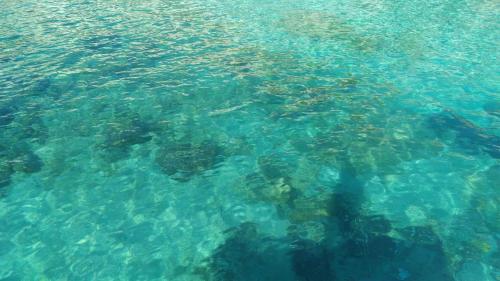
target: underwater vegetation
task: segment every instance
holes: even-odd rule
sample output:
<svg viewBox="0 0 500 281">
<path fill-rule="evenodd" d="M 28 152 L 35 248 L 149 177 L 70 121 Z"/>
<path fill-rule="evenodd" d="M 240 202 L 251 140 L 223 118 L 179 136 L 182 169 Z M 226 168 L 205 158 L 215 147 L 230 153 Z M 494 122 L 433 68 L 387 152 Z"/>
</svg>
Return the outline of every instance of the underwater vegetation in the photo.
<svg viewBox="0 0 500 281">
<path fill-rule="evenodd" d="M 212 169 L 219 163 L 224 160 L 224 149 L 216 143 L 210 140 L 204 140 L 197 143 L 187 142 L 179 142 L 167 144 L 160 148 L 156 155 L 155 161 L 166 174 L 179 181 L 187 181 L 192 177 L 196 175 Z"/>
<path fill-rule="evenodd" d="M 428 117 L 428 126 L 440 137 L 448 137 L 450 133 L 454 133 L 454 141 L 462 147 L 470 151 L 474 151 L 478 147 L 483 151 L 487 153 L 492 157 L 496 159 L 500 158 L 500 137 L 490 134 L 485 130 L 477 126 L 468 120 L 458 115 L 451 111 L 447 110 L 438 114 Z"/>
</svg>

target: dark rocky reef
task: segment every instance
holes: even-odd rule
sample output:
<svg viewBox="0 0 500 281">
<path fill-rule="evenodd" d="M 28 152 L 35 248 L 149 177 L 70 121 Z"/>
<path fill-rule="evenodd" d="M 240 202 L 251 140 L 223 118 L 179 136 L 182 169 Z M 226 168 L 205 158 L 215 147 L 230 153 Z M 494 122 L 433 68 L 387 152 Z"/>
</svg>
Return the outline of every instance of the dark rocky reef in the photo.
<svg viewBox="0 0 500 281">
<path fill-rule="evenodd" d="M 43 162 L 42 161 L 34 152 L 30 151 L 25 151 L 23 152 L 22 152 L 13 159 L 11 163 L 13 170 L 17 172 L 28 173 L 33 173 L 37 172 L 41 170 L 43 166 Z"/>
<path fill-rule="evenodd" d="M 9 125 L 13 121 L 14 121 L 16 110 L 14 107 L 10 106 L 0 106 L 0 127 Z"/>
<path fill-rule="evenodd" d="M 11 181 L 11 177 L 14 172 L 10 164 L 6 159 L 2 158 L 0 158 L 0 188 L 5 186 L 9 185 Z"/>
<path fill-rule="evenodd" d="M 259 233 L 255 225 L 251 223 L 245 223 L 229 231 L 227 240 L 215 250 L 213 255 L 208 258 L 206 266 L 200 270 L 205 280 L 251 281 L 274 280 L 328 281 L 335 281 L 330 266 L 329 252 L 320 245 L 312 241 L 302 240 L 294 241 L 289 238 L 280 239 L 271 237 L 267 237 Z"/>
<path fill-rule="evenodd" d="M 401 229 L 395 228 L 383 215 L 367 215 L 362 207 L 364 199 L 363 192 L 363 183 L 348 160 L 344 159 L 340 176 L 340 181 L 330 199 L 329 216 L 317 220 L 325 226 L 324 238 L 318 241 L 301 238 L 297 232 L 291 231 L 288 236 L 279 238 L 262 235 L 254 223 L 244 223 L 237 227 L 228 231 L 226 241 L 220 245 L 200 268 L 198 273 L 203 275 L 204 280 L 288 280 L 311 281 L 359 280 L 388 281 L 454 281 L 449 269 L 449 262 L 439 237 L 430 226 L 412 226 Z"/>
<path fill-rule="evenodd" d="M 294 168 L 290 164 L 290 162 L 276 154 L 269 155 L 265 155 L 258 158 L 258 165 L 261 172 L 264 175 L 266 179 L 271 180 L 276 180 L 281 178 L 285 178 L 290 175 Z"/>
<path fill-rule="evenodd" d="M 390 223 L 382 216 L 371 217 L 362 215 L 351 206 L 352 201 L 346 197 L 341 196 L 335 199 L 335 204 L 340 206 L 336 209 L 341 217 L 339 228 L 343 241 L 334 249 L 336 258 L 335 267 L 339 280 L 389 280 L 393 281 L 400 280 L 437 281 L 453 281 L 449 268 L 448 261 L 439 238 L 430 227 L 409 227 L 402 229 L 393 229 Z M 429 269 L 422 272 L 422 268 Z M 343 209 L 348 206 L 348 210 Z M 391 236 L 388 231 L 392 231 Z"/>
<path fill-rule="evenodd" d="M 48 129 L 44 123 L 41 117 L 36 113 L 31 113 L 21 112 L 17 115 L 16 122 L 12 124 L 7 133 L 9 138 L 17 140 L 18 142 L 20 141 L 32 143 L 44 143 L 48 137 Z"/>
<path fill-rule="evenodd" d="M 62 76 L 53 75 L 44 77 L 40 77 L 37 81 L 35 81 L 29 92 L 30 95 L 40 97 L 49 97 L 57 100 L 64 94 L 69 92 L 74 89 L 77 85 L 77 81 L 75 79 L 76 74 L 72 74 L 68 75 L 60 75 Z"/>
<path fill-rule="evenodd" d="M 492 116 L 500 118 L 500 102 L 496 101 L 491 101 L 483 106 L 484 111 L 489 114 Z"/>
<path fill-rule="evenodd" d="M 249 223 L 245 223 L 234 229 L 231 229 L 225 242 L 219 246 L 200 269 L 198 273 L 203 275 L 204 280 L 285 280 L 314 281 L 355 280 L 398 281 L 404 280 L 417 281 L 453 281 L 452 277 L 448 270 L 447 259 L 442 249 L 439 238 L 431 231 L 429 240 L 421 243 L 413 239 L 406 240 L 379 233 L 363 232 L 353 229 L 352 233 L 344 236 L 342 241 L 336 245 L 327 239 L 317 242 L 292 236 L 280 238 L 268 237 L 258 233 L 256 225 Z"/>
<path fill-rule="evenodd" d="M 31 102 L 21 98 L 15 98 L 7 101 L 0 101 L 0 126 L 1 130 L 0 139 L 0 144 L 7 145 L 21 142 L 34 143 L 43 143 L 48 136 L 48 130 L 43 121 L 41 114 L 43 110 L 39 104 L 35 102 Z"/>
<path fill-rule="evenodd" d="M 43 163 L 41 159 L 33 152 L 28 144 L 24 143 L 16 143 L 6 146 L 0 146 L 0 187 L 6 186 L 10 184 L 11 180 L 11 176 L 16 172 L 23 173 L 35 173 L 40 171 L 43 167 Z"/>
<path fill-rule="evenodd" d="M 34 173 L 40 171 L 43 166 L 42 160 L 32 151 L 30 146 L 26 143 L 18 143 L 7 146 L 0 147 L 0 157 L 10 166 L 13 171 L 27 173 Z"/>
<path fill-rule="evenodd" d="M 332 261 L 334 261 L 333 251 L 323 244 L 308 240 L 302 239 L 292 243 L 291 248 L 288 254 L 291 255 L 293 272 L 295 272 L 296 280 L 303 281 L 333 281 L 337 280 L 335 277 Z"/>
<path fill-rule="evenodd" d="M 440 239 L 439 238 L 430 226 L 409 226 L 398 230 L 399 235 L 408 241 L 414 243 L 432 245 L 436 245 L 440 243 Z"/>
<path fill-rule="evenodd" d="M 29 107 L 35 112 L 19 110 L 19 104 L 12 101 L 0 107 L 0 126 L 1 130 L 0 139 L 0 188 L 10 184 L 12 175 L 17 172 L 22 173 L 34 173 L 40 171 L 43 166 L 43 161 L 32 151 L 32 145 L 44 142 L 47 136 L 47 130 L 41 119 L 36 111 L 36 107 Z"/>
<path fill-rule="evenodd" d="M 112 162 L 127 157 L 131 146 L 146 143 L 152 140 L 154 129 L 152 125 L 144 121 L 136 114 L 121 116 L 110 122 L 104 130 L 103 134 L 105 138 L 96 146 L 102 151 L 102 156 Z"/>
<path fill-rule="evenodd" d="M 48 137 L 48 130 L 42 118 L 42 106 L 35 101 L 31 101 L 26 98 L 17 96 L 10 99 L 0 101 L 0 127 L 1 131 L 0 136 L 0 144 L 7 148 L 11 148 L 23 146 L 28 146 L 35 144 L 43 144 Z"/>
<path fill-rule="evenodd" d="M 296 173 L 298 166 L 296 159 L 293 155 L 282 154 L 278 153 L 271 153 L 259 157 L 257 161 L 258 171 L 246 175 L 243 182 L 244 186 L 240 189 L 249 200 L 273 204 L 276 208 L 279 216 L 294 223 L 302 223 L 323 218 L 328 216 L 328 200 L 329 192 L 325 191 L 326 188 L 317 188 L 309 186 L 313 176 Z M 309 194 L 305 194 L 307 189 L 315 189 Z"/>
<path fill-rule="evenodd" d="M 35 82 L 31 90 L 31 93 L 35 95 L 43 95 L 47 94 L 48 91 L 52 84 L 52 78 L 50 77 L 44 77 L 46 78 L 42 78 Z"/>
<path fill-rule="evenodd" d="M 160 166 L 161 170 L 174 179 L 181 181 L 188 181 L 192 177 L 214 168 L 216 165 L 224 160 L 224 149 L 213 141 L 206 140 L 198 143 L 186 142 L 179 142 L 169 143 L 163 146 L 156 154 L 156 163 Z"/>
<path fill-rule="evenodd" d="M 364 184 L 359 178 L 354 167 L 345 159 L 340 175 L 340 182 L 331 198 L 330 209 L 331 216 L 326 223 L 327 231 L 325 241 L 327 245 L 333 243 L 329 239 L 336 236 L 342 237 L 342 241 L 334 246 L 335 258 L 334 267 L 338 280 L 375 280 L 394 281 L 398 280 L 425 281 L 454 281 L 449 269 L 447 258 L 440 239 L 430 227 L 410 227 L 402 229 L 394 229 L 389 220 L 380 215 L 367 215 L 362 210 L 362 205 L 364 201 L 363 188 Z"/>
<path fill-rule="evenodd" d="M 484 151 L 494 158 L 500 158 L 500 137 L 489 133 L 485 129 L 481 128 L 464 118 L 448 110 L 446 110 L 438 114 L 430 116 L 428 120 L 428 126 L 435 132 L 438 137 L 445 138 L 451 133 L 455 136 L 455 142 L 463 148 L 474 153 L 478 149 Z"/>
<path fill-rule="evenodd" d="M 82 40 L 83 48 L 93 51 L 106 52 L 110 52 L 119 48 L 122 47 L 121 37 L 117 35 L 113 34 L 104 34 L 100 35 L 96 35 Z"/>
</svg>

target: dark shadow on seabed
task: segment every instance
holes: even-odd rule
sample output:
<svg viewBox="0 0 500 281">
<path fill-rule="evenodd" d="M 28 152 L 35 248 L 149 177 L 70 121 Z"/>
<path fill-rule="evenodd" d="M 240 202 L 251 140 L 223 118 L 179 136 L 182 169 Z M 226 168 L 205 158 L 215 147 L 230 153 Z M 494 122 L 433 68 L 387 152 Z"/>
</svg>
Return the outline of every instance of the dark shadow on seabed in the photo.
<svg viewBox="0 0 500 281">
<path fill-rule="evenodd" d="M 363 184 L 357 177 L 356 170 L 348 161 L 344 161 L 340 177 L 340 182 L 336 187 L 336 192 L 331 196 L 329 204 L 329 216 L 322 221 L 326 229 L 325 237 L 319 242 L 297 237 L 292 234 L 284 238 L 267 237 L 258 233 L 257 226 L 252 223 L 244 223 L 234 229 L 229 230 L 227 240 L 215 250 L 213 254 L 199 270 L 198 274 L 202 275 L 205 280 L 280 280 L 325 281 L 339 280 L 348 281 L 453 281 L 440 238 L 434 232 L 431 227 L 419 226 L 393 230 L 390 222 L 381 215 L 367 216 L 361 213 L 361 206 L 363 202 Z"/>
<path fill-rule="evenodd" d="M 500 137 L 491 134 L 486 130 L 477 126 L 463 117 L 449 110 L 446 110 L 438 114 L 433 115 L 428 118 L 428 126 L 436 132 L 437 136 L 441 138 L 450 137 L 454 138 L 455 143 L 459 145 L 463 149 L 469 152 L 475 152 L 478 150 L 484 151 L 492 157 L 496 159 L 500 158 Z"/>
</svg>

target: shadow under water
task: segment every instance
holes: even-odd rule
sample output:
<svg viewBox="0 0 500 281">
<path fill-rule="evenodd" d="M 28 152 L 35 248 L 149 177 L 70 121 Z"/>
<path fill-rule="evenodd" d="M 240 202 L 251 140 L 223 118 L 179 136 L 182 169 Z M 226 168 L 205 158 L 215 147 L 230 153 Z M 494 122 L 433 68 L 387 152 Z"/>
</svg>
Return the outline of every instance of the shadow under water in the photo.
<svg viewBox="0 0 500 281">
<path fill-rule="evenodd" d="M 363 183 L 358 178 L 355 170 L 347 160 L 343 166 L 340 177 L 340 181 L 330 199 L 330 216 L 321 220 L 326 230 L 323 239 L 317 241 L 301 238 L 291 232 L 285 237 L 271 237 L 258 232 L 258 225 L 248 222 L 228 231 L 226 241 L 217 248 L 196 273 L 201 275 L 204 280 L 280 280 L 325 281 L 343 280 L 348 281 L 450 281 L 454 280 L 449 270 L 448 261 L 439 237 L 430 226 L 412 226 L 400 229 L 394 229 L 389 221 L 382 215 L 365 215 L 362 210 L 363 198 Z"/>
<path fill-rule="evenodd" d="M 500 158 L 500 137 L 490 134 L 483 129 L 477 126 L 471 122 L 449 110 L 447 110 L 428 118 L 428 126 L 435 131 L 438 137 L 446 137 L 448 133 L 453 133 L 455 136 L 455 142 L 461 146 L 461 147 L 473 152 L 479 147 L 483 151 L 487 153 L 492 157 L 496 159 Z"/>
</svg>

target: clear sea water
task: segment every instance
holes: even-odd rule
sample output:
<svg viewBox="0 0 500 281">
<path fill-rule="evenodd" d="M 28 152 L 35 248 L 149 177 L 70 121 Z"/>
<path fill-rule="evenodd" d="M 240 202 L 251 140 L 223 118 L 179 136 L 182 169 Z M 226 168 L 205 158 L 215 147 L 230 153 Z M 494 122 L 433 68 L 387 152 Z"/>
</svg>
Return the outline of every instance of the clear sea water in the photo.
<svg viewBox="0 0 500 281">
<path fill-rule="evenodd" d="M 0 280 L 154 280 L 445 281 L 500 281 L 500 170 L 499 1 L 490 0 L 300 0 L 155 0 L 151 1 L 37 0 L 0 0 Z"/>
</svg>

